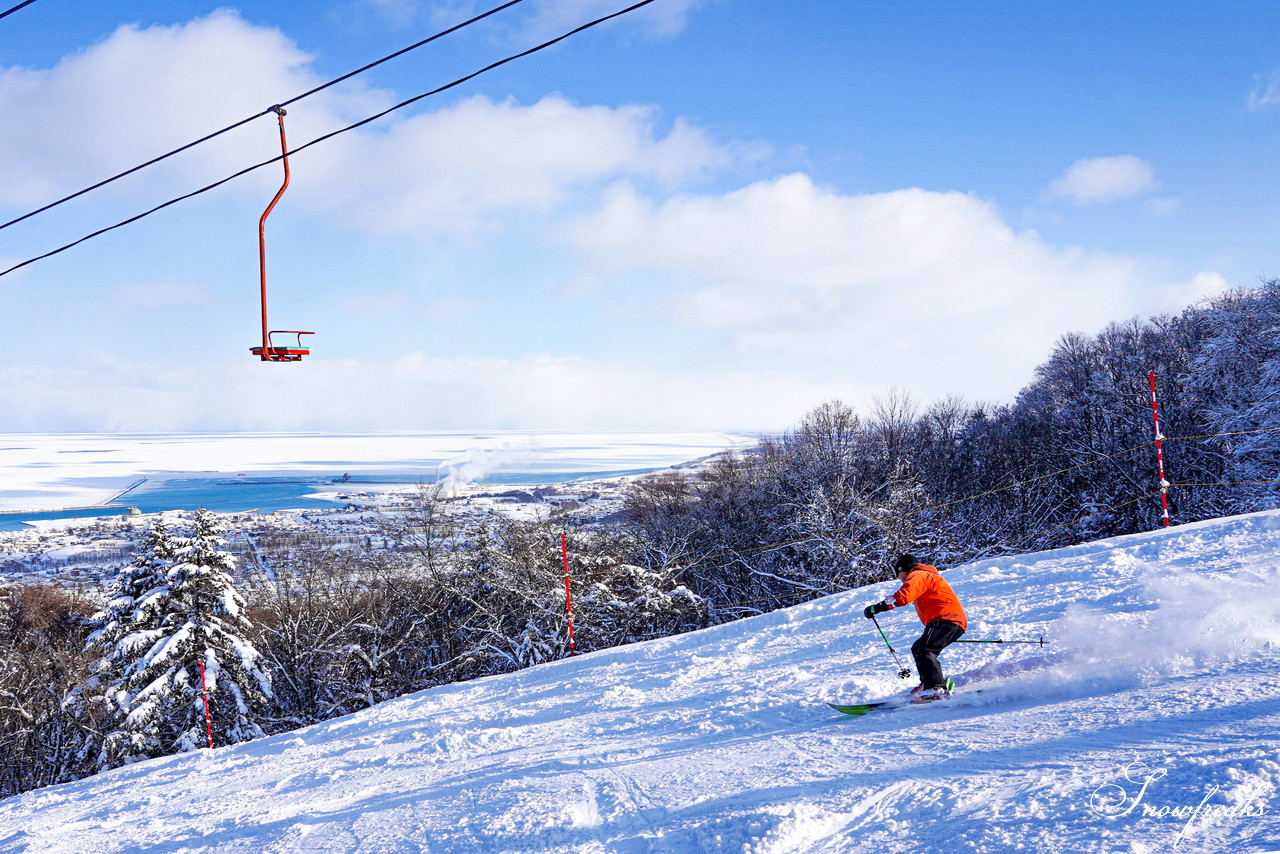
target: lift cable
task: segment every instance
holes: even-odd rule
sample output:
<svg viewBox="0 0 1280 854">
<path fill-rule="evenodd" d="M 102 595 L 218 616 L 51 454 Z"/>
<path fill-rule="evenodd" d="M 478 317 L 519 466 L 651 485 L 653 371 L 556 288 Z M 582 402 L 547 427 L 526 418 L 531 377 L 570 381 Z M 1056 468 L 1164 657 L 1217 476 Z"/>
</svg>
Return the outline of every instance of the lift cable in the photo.
<svg viewBox="0 0 1280 854">
<path fill-rule="evenodd" d="M 16 224 L 171 157 L 204 143 L 272 112 L 274 106 L 287 106 L 360 74 L 388 61 L 453 33 L 524 1 L 520 0 L 511 0 L 503 4 L 345 74 L 262 111 L 147 161 L 11 220 L 0 225 L 0 230 Z M 4 12 L 0 17 L 21 7 Z M 25 0 L 30 3 L 36 0 Z"/>
<path fill-rule="evenodd" d="M 0 19 L 1 19 L 37 1 L 35 0 L 24 0 L 24 1 L 11 8 L 0 13 Z"/>
</svg>

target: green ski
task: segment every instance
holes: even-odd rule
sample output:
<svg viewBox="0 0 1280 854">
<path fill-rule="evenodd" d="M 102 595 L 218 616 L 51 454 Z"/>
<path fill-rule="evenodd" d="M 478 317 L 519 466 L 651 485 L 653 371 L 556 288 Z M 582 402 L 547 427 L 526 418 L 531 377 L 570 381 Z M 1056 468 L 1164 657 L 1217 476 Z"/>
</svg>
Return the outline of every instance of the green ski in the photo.
<svg viewBox="0 0 1280 854">
<path fill-rule="evenodd" d="M 827 704 L 833 709 L 846 715 L 855 716 L 863 716 L 876 709 L 893 708 L 912 703 L 908 700 L 889 700 L 885 701 L 851 705 Z"/>
<path fill-rule="evenodd" d="M 828 703 L 831 708 L 843 714 L 853 716 L 863 716 L 875 710 L 900 708 L 915 705 L 925 705 L 932 701 L 919 701 L 909 696 L 858 704 L 847 705 Z M 951 679 L 946 678 L 946 687 L 948 694 L 956 689 L 956 685 Z M 980 694 L 980 690 L 971 692 Z M 937 699 L 946 699 L 941 697 Z"/>
</svg>

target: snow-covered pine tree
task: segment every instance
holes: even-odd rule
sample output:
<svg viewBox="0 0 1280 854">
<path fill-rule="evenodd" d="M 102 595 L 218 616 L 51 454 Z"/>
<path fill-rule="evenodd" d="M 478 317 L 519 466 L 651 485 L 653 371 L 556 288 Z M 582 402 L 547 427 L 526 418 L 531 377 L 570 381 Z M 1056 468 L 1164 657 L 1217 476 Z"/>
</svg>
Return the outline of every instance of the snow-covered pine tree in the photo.
<svg viewBox="0 0 1280 854">
<path fill-rule="evenodd" d="M 87 648 L 101 650 L 102 656 L 95 669 L 108 675 L 124 653 L 120 646 L 122 638 L 159 627 L 159 616 L 152 607 L 139 607 L 148 592 L 167 584 L 167 574 L 183 545 L 181 539 L 172 534 L 161 519 L 157 519 L 149 527 L 132 562 L 119 570 L 107 592 L 105 607 L 91 618 L 95 628 L 87 640 Z"/>
<path fill-rule="evenodd" d="M 106 737 L 128 715 L 127 694 L 121 687 L 121 672 L 138 653 L 136 648 L 157 636 L 163 615 L 153 607 L 160 600 L 147 594 L 168 583 L 168 573 L 183 545 L 183 540 L 171 532 L 162 519 L 158 518 L 148 528 L 130 564 L 120 568 L 106 591 L 104 607 L 89 619 L 94 629 L 87 638 L 85 652 L 99 655 L 90 668 L 89 678 L 66 697 L 64 704 L 82 723 L 83 739 L 78 751 L 80 761 L 101 769 L 121 764 L 129 753 L 127 739 Z M 98 732 L 100 722 L 105 721 L 112 725 L 106 732 Z M 139 607 L 145 598 L 148 605 Z"/>
<path fill-rule="evenodd" d="M 244 601 L 232 582 L 233 557 L 218 548 L 225 545 L 218 517 L 202 509 L 195 513 L 192 537 L 151 543 L 149 553 L 140 554 L 133 571 L 121 583 L 118 618 L 95 634 L 107 664 L 98 675 L 112 679 L 106 693 L 115 710 L 114 729 L 106 736 L 101 764 L 108 767 L 155 756 L 197 749 L 207 744 L 200 666 L 203 662 L 216 740 L 224 743 L 244 741 L 264 734 L 254 719 L 256 711 L 271 693 L 270 678 L 260 665 L 260 655 L 243 634 L 251 627 L 244 614 Z M 124 598 L 132 599 L 133 611 L 126 616 Z M 144 565 L 163 570 L 146 575 Z M 113 609 L 109 604 L 103 620 L 110 620 Z M 143 579 L 151 586 L 141 590 Z"/>
</svg>

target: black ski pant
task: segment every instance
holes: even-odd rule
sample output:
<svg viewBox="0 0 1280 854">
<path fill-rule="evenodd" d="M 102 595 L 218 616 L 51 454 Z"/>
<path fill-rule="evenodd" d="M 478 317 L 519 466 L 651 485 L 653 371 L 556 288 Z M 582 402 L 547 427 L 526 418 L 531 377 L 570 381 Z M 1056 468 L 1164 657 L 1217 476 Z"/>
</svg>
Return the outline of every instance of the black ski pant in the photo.
<svg viewBox="0 0 1280 854">
<path fill-rule="evenodd" d="M 911 646 L 922 685 L 925 689 L 944 687 L 945 679 L 938 661 L 938 653 L 959 638 L 966 631 L 958 624 L 950 621 L 938 619 L 928 623 L 922 636 Z"/>
</svg>

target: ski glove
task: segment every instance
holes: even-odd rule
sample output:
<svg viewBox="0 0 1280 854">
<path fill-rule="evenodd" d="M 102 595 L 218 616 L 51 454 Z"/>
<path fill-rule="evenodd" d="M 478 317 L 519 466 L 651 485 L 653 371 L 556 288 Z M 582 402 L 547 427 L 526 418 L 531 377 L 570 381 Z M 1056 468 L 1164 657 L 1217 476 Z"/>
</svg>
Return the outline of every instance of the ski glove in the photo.
<svg viewBox="0 0 1280 854">
<path fill-rule="evenodd" d="M 885 601 L 875 603 L 867 607 L 864 611 L 864 616 L 870 620 L 875 614 L 890 610 L 894 607 L 890 599 L 883 600 Z"/>
</svg>

